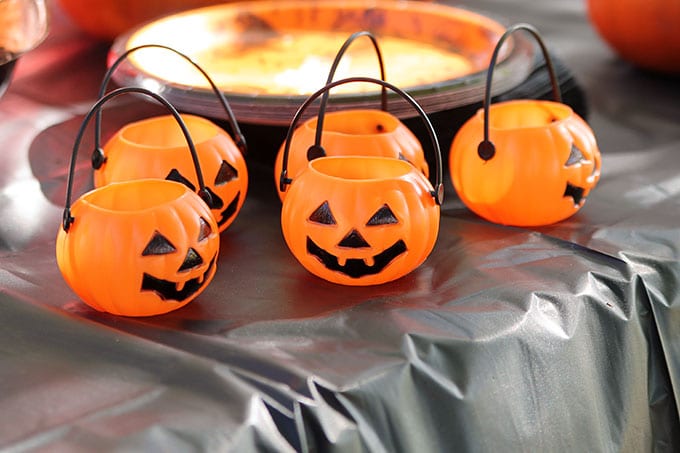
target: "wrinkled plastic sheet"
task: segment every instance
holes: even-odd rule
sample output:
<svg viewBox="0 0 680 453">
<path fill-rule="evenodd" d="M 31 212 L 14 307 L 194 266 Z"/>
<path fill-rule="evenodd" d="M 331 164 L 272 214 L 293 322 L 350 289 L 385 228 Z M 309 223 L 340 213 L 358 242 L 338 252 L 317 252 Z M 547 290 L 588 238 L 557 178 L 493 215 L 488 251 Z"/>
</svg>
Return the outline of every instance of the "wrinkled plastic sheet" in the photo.
<svg viewBox="0 0 680 453">
<path fill-rule="evenodd" d="M 543 5 L 519 1 L 479 3 L 475 6 L 538 25 L 571 66 L 590 96 L 590 121 L 603 153 L 603 177 L 582 210 L 570 219 L 548 227 L 529 229 L 499 226 L 479 219 L 461 204 L 449 184 L 437 245 L 424 264 L 401 280 L 374 287 L 343 287 L 310 276 L 291 256 L 280 233 L 279 208 L 270 171 L 262 162 L 250 162 L 254 179 L 244 208 L 222 239 L 217 275 L 202 295 L 186 307 L 163 316 L 133 319 L 94 312 L 77 299 L 60 277 L 53 253 L 63 202 L 66 166 L 77 125 L 93 101 L 105 63 L 106 46 L 86 42 L 66 28 L 22 62 L 16 79 L 0 103 L 0 387 L 0 447 L 22 451 L 542 451 L 679 451 L 678 403 L 680 399 L 680 137 L 677 81 L 635 71 L 615 58 L 588 26 L 579 2 L 561 1 Z M 136 99 L 107 110 L 104 122 L 110 130 L 144 113 Z M 88 191 L 91 175 L 85 156 L 78 166 L 75 192 Z"/>
</svg>

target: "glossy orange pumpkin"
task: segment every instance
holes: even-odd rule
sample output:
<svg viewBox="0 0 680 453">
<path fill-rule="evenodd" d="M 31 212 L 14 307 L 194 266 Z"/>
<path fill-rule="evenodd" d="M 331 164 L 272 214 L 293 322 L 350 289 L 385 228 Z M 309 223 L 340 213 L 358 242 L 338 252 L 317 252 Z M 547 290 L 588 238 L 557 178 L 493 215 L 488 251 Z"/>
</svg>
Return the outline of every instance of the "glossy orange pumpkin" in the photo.
<svg viewBox="0 0 680 453">
<path fill-rule="evenodd" d="M 291 140 L 291 152 L 288 164 L 288 174 L 292 176 L 298 174 L 306 168 L 309 161 L 320 156 L 380 156 L 397 158 L 410 162 L 427 177 L 429 170 L 421 144 L 408 127 L 387 111 L 387 90 L 382 86 L 382 110 L 356 109 L 326 113 L 326 107 L 328 100 L 328 92 L 322 96 L 318 116 L 308 120 L 295 130 Z M 386 80 L 382 56 L 377 40 L 370 32 L 362 31 L 353 34 L 347 39 L 334 59 L 326 83 L 331 83 L 340 60 L 350 45 L 359 37 L 369 37 L 377 54 L 382 80 Z M 275 161 L 274 172 L 275 181 L 278 187 L 278 176 L 282 171 L 284 144 L 281 145 Z M 278 190 L 279 197 L 282 201 L 287 193 Z"/>
<path fill-rule="evenodd" d="M 623 58 L 638 66 L 651 70 L 676 74 L 680 73 L 680 40 L 677 35 L 680 24 L 680 3 L 676 0 L 587 0 L 587 8 L 590 20 L 597 31 L 612 48 Z"/>
<path fill-rule="evenodd" d="M 331 282 L 348 285 L 371 285 L 384 283 L 404 276 L 420 265 L 429 256 L 438 235 L 441 202 L 443 195 L 441 180 L 441 158 L 435 133 L 427 117 L 418 104 L 407 94 L 384 81 L 368 78 L 350 78 L 329 84 L 311 96 L 298 111 L 291 124 L 284 148 L 284 161 L 280 179 L 281 189 L 288 192 L 283 201 L 281 222 L 284 238 L 293 255 L 311 273 Z M 286 167 L 292 132 L 303 111 L 316 98 L 333 87 L 349 82 L 367 82 L 378 83 L 397 92 L 418 110 L 430 132 L 437 159 L 437 180 L 433 186 L 423 174 L 408 162 L 392 157 L 358 156 L 326 156 L 311 160 L 306 168 L 294 178 L 287 178 Z"/>
<path fill-rule="evenodd" d="M 57 264 L 66 282 L 86 304 L 97 310 L 125 316 L 147 316 L 166 313 L 186 305 L 204 290 L 215 274 L 219 245 L 219 237 L 217 225 L 206 202 L 183 184 L 160 179 L 140 179 L 110 184 L 86 193 L 71 205 L 72 180 L 78 146 L 86 126 L 95 110 L 108 100 L 126 92 L 143 93 L 165 102 L 160 96 L 140 88 L 124 88 L 113 91 L 99 100 L 85 118 L 75 143 L 69 175 L 64 221 L 57 235 L 56 246 Z M 187 134 L 192 154 L 197 153 Z M 181 118 L 175 110 L 172 115 L 181 123 Z M 203 186 L 199 192 L 209 200 Z"/>
<path fill-rule="evenodd" d="M 469 209 L 484 218 L 496 223 L 519 226 L 533 226 L 546 225 L 568 218 L 580 209 L 600 178 L 601 158 L 591 127 L 568 106 L 561 103 L 559 89 L 547 51 L 534 28 L 526 24 L 519 24 L 510 28 L 498 43 L 497 51 L 512 32 L 522 29 L 531 32 L 539 41 L 544 52 L 553 83 L 553 90 L 557 101 L 529 100 L 516 100 L 490 105 L 490 85 L 496 54 L 492 58 L 487 81 L 485 107 L 480 110 L 459 129 L 451 145 L 449 163 L 452 181 L 457 193 Z"/>
<path fill-rule="evenodd" d="M 194 171 L 195 164 L 187 148 L 187 142 L 172 115 L 159 116 L 129 124 L 119 130 L 101 149 L 99 145 L 101 112 L 97 112 L 95 128 L 95 151 L 93 155 L 94 181 L 96 188 L 110 183 L 143 178 L 156 178 L 172 180 L 186 184 L 194 192 L 199 184 Z M 171 48 L 158 45 L 142 45 L 128 50 L 112 63 L 103 80 L 100 90 L 102 96 L 114 70 L 133 52 L 142 50 L 171 51 L 188 61 L 206 77 L 223 106 L 238 142 L 236 144 L 223 128 L 206 119 L 195 115 L 183 115 L 184 122 L 194 142 L 201 167 L 206 178 L 206 189 L 211 193 L 212 209 L 220 231 L 224 231 L 236 218 L 245 200 L 248 187 L 248 172 L 243 154 L 246 150 L 245 140 L 224 96 L 200 67 L 183 54 Z"/>
<path fill-rule="evenodd" d="M 96 310 L 127 316 L 145 316 L 161 314 L 180 308 L 195 298 L 211 281 L 215 273 L 219 242 L 216 224 L 207 206 L 197 195 L 181 184 L 159 180 L 137 180 L 113 184 L 89 192 L 74 203 L 71 210 L 75 222 L 68 232 L 60 228 L 57 240 L 57 263 L 67 283 L 82 300 Z"/>
</svg>

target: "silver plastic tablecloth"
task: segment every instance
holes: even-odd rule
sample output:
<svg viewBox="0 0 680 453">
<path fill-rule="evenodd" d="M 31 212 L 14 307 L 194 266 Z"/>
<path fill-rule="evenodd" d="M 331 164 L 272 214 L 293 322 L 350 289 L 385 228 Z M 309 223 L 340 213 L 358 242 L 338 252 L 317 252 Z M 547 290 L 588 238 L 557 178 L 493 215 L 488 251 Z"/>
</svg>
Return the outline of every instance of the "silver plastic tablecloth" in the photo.
<svg viewBox="0 0 680 453">
<path fill-rule="evenodd" d="M 83 38 L 56 11 L 50 39 L 19 62 L 17 75 L 0 105 L 0 447 L 15 451 L 194 451 L 613 452 L 680 451 L 680 100 L 679 79 L 640 72 L 618 59 L 589 26 L 583 1 L 473 0 L 460 3 L 514 22 L 532 22 L 574 74 L 588 96 L 589 118 L 603 154 L 602 180 L 578 215 L 550 227 L 528 229 L 497 226 L 470 214 L 449 186 L 438 241 L 426 263 L 399 281 L 368 288 L 343 287 L 314 278 L 298 265 L 286 247 L 279 228 L 279 204 L 269 175 L 256 178 L 238 220 L 223 234 L 217 276 L 205 292 L 183 309 L 158 317 L 130 319 L 98 313 L 83 305 L 64 283 L 55 264 L 54 247 L 62 211 L 66 169 L 76 127 L 95 99 L 108 45 Z M 107 110 L 105 121 L 109 132 L 144 112 L 136 99 Z M 83 155 L 75 190 L 82 194 L 91 182 L 91 171 Z"/>
</svg>

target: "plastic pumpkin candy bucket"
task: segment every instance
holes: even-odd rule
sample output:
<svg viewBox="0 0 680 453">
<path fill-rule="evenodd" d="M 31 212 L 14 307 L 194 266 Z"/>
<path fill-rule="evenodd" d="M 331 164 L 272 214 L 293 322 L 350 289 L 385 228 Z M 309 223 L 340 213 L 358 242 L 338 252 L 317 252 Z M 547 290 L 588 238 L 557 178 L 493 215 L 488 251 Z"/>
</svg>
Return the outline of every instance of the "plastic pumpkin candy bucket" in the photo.
<svg viewBox="0 0 680 453">
<path fill-rule="evenodd" d="M 518 24 L 509 28 L 500 39 L 494 51 L 488 71 L 484 103 L 483 107 L 459 129 L 451 145 L 449 163 L 451 178 L 456 191 L 467 207 L 480 216 L 495 223 L 519 226 L 540 226 L 554 223 L 570 217 L 583 206 L 587 197 L 600 178 L 601 158 L 593 132 L 586 122 L 568 106 L 562 103 L 558 84 L 550 57 L 536 29 L 529 24 Z M 525 30 L 534 36 L 542 49 L 553 87 L 554 101 L 540 100 L 512 100 L 491 105 L 490 87 L 498 53 L 505 40 L 517 30 Z"/>
<path fill-rule="evenodd" d="M 131 123 L 122 128 L 108 140 L 103 149 L 100 145 L 101 129 L 101 111 L 98 111 L 95 120 L 95 148 L 92 158 L 95 187 L 101 187 L 109 183 L 142 178 L 152 178 L 169 179 L 186 184 L 191 190 L 195 190 L 198 182 L 194 176 L 193 164 L 187 151 L 186 140 L 172 115 L 159 116 Z M 204 75 L 224 108 L 236 140 L 236 144 L 229 134 L 212 122 L 199 116 L 186 114 L 182 116 L 194 142 L 202 170 L 206 177 L 206 188 L 211 194 L 213 202 L 213 212 L 220 231 L 224 231 L 235 219 L 245 201 L 248 185 L 248 173 L 244 155 L 246 151 L 246 143 L 227 101 L 207 73 L 187 56 L 169 47 L 151 44 L 130 48 L 113 62 L 102 81 L 99 96 L 103 95 L 114 71 L 130 54 L 142 49 L 168 51 L 173 52 L 188 62 Z"/>
<path fill-rule="evenodd" d="M 129 87 L 115 90 L 100 99 L 87 114 L 77 135 L 71 159 L 63 221 L 57 235 L 56 248 L 57 263 L 64 279 L 76 294 L 88 305 L 97 310 L 125 316 L 146 316 L 166 313 L 186 305 L 203 291 L 215 275 L 219 246 L 219 235 L 217 225 L 209 207 L 210 195 L 205 187 L 195 148 L 178 112 L 160 96 L 142 88 Z M 192 157 L 199 186 L 199 195 L 179 182 L 157 179 L 140 179 L 110 184 L 90 191 L 71 204 L 72 181 L 75 168 L 76 155 L 86 126 L 95 112 L 109 99 L 130 92 L 145 94 L 156 99 L 168 108 L 184 132 Z"/>
<path fill-rule="evenodd" d="M 441 205 L 443 198 L 441 155 L 437 138 L 433 128 L 422 108 L 406 93 L 385 81 L 362 77 L 354 77 L 330 83 L 309 97 L 298 110 L 289 128 L 284 146 L 283 167 L 280 176 L 280 191 L 288 191 L 282 205 L 281 222 L 284 239 L 295 258 L 312 274 L 335 283 L 358 286 L 380 284 L 400 278 L 415 269 L 429 256 L 438 235 Z M 293 178 L 287 176 L 287 166 L 292 134 L 304 110 L 320 95 L 339 85 L 354 82 L 364 82 L 380 84 L 399 94 L 417 110 L 427 127 L 432 141 L 437 164 L 436 181 L 434 185 L 410 163 L 394 158 L 361 155 L 319 157 L 310 161 L 305 169 Z"/>
<path fill-rule="evenodd" d="M 396 117 L 388 112 L 387 99 L 387 88 L 383 86 L 381 90 L 381 110 L 371 109 L 356 109 L 331 112 L 326 111 L 329 93 L 325 92 L 321 98 L 318 115 L 304 122 L 295 130 L 291 140 L 291 151 L 288 164 L 288 174 L 294 176 L 307 168 L 307 163 L 312 159 L 323 156 L 356 155 L 378 156 L 398 158 L 410 162 L 427 177 L 429 170 L 421 144 L 412 132 Z M 331 83 L 341 60 L 347 50 L 356 39 L 364 36 L 370 39 L 377 55 L 382 81 L 386 80 L 382 54 L 376 38 L 369 31 L 361 31 L 353 34 L 347 39 L 336 55 L 330 69 L 326 84 Z M 279 197 L 282 201 L 287 193 L 280 190 L 278 181 L 283 165 L 283 157 L 284 145 L 282 144 L 275 160 L 274 175 Z"/>
</svg>

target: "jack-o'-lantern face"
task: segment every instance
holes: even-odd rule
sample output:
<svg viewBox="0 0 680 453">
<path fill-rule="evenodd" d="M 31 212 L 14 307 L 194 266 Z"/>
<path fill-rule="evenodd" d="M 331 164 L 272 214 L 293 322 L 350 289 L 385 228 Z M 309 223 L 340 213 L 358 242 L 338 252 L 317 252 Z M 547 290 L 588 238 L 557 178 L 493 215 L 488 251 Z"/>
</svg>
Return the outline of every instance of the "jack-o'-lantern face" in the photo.
<svg viewBox="0 0 680 453">
<path fill-rule="evenodd" d="M 312 273 L 333 282 L 350 285 L 369 285 L 383 283 L 401 277 L 421 264 L 430 253 L 438 234 L 439 207 L 431 195 L 431 187 L 425 177 L 408 163 L 390 158 L 344 157 L 324 157 L 312 161 L 309 168 L 297 177 L 284 200 L 282 211 L 282 228 L 287 244 L 300 263 Z"/>
<path fill-rule="evenodd" d="M 387 204 L 383 204 L 366 222 L 363 228 L 353 227 L 332 247 L 327 250 L 318 245 L 311 237 L 307 235 L 307 253 L 315 257 L 329 270 L 339 272 L 352 278 L 359 278 L 380 273 L 395 259 L 407 251 L 407 247 L 403 238 L 396 236 L 393 243 L 383 250 L 375 250 L 365 238 L 361 231 L 375 229 L 379 229 L 374 227 L 381 227 L 381 233 L 388 235 L 389 231 L 388 225 L 392 226 L 394 230 L 398 230 L 399 221 L 391 209 Z M 337 222 L 328 202 L 324 201 L 308 218 L 308 222 L 319 225 L 325 225 L 331 227 L 337 226 Z"/>
<path fill-rule="evenodd" d="M 172 116 L 168 115 L 153 118 L 126 125 L 104 146 L 106 161 L 99 170 L 95 171 L 95 186 L 100 187 L 112 182 L 144 178 L 161 178 L 183 183 L 194 192 L 198 186 L 196 171 L 187 148 L 186 139 Z M 248 184 L 248 175 L 245 160 L 227 133 L 206 119 L 192 115 L 181 115 L 195 144 L 207 191 L 210 192 L 213 202 L 212 212 L 217 222 L 219 231 L 224 231 L 235 219 L 245 200 Z"/>
<path fill-rule="evenodd" d="M 511 101 L 490 106 L 489 137 L 495 148 L 494 156 L 484 161 L 478 154 L 478 147 L 483 138 L 483 114 L 482 109 L 460 128 L 452 144 L 449 163 L 453 184 L 462 201 L 475 213 L 493 222 L 519 226 L 533 226 L 550 224 L 567 218 L 580 209 L 600 178 L 601 158 L 591 128 L 566 105 L 548 101 Z"/>
<path fill-rule="evenodd" d="M 194 245 L 187 245 L 186 252 L 177 249 L 172 240 L 167 237 L 159 230 L 155 230 L 152 236 L 141 254 L 148 267 L 147 271 L 143 272 L 141 291 L 150 291 L 156 294 L 161 300 L 169 302 L 182 302 L 193 296 L 205 283 L 208 277 L 214 270 L 216 254 L 205 247 L 214 230 L 204 217 L 198 217 L 199 233 Z M 163 261 L 170 261 L 175 264 L 180 263 L 172 277 L 168 279 L 166 274 L 155 274 L 154 268 L 159 272 L 167 272 L 168 263 Z M 160 256 L 160 268 L 150 262 Z M 212 256 L 202 257 L 206 253 L 212 253 Z M 163 275 L 167 278 L 159 276 Z"/>
<path fill-rule="evenodd" d="M 67 232 L 60 230 L 57 240 L 57 262 L 64 278 L 84 302 L 98 310 L 126 316 L 145 316 L 165 313 L 185 305 L 203 291 L 215 274 L 219 243 L 219 231 L 210 210 L 200 197 L 181 184 L 162 180 L 149 179 L 113 183 L 90 192 L 73 204 L 72 211 L 75 221 Z"/>
<path fill-rule="evenodd" d="M 399 119 L 388 113 L 380 110 L 345 110 L 326 113 L 323 124 L 321 143 L 326 156 L 352 156 L 391 157 L 409 162 L 427 178 L 429 174 L 429 169 L 421 144 L 415 136 Z M 315 142 L 318 119 L 314 117 L 306 121 L 295 130 L 291 139 L 290 152 L 288 163 L 288 173 L 292 178 L 307 168 L 309 160 L 321 156 L 310 156 L 307 151 Z M 278 188 L 278 178 L 282 169 L 284 144 L 279 149 L 274 168 L 275 182 Z M 287 196 L 279 187 L 278 192 L 281 201 Z"/>
</svg>

